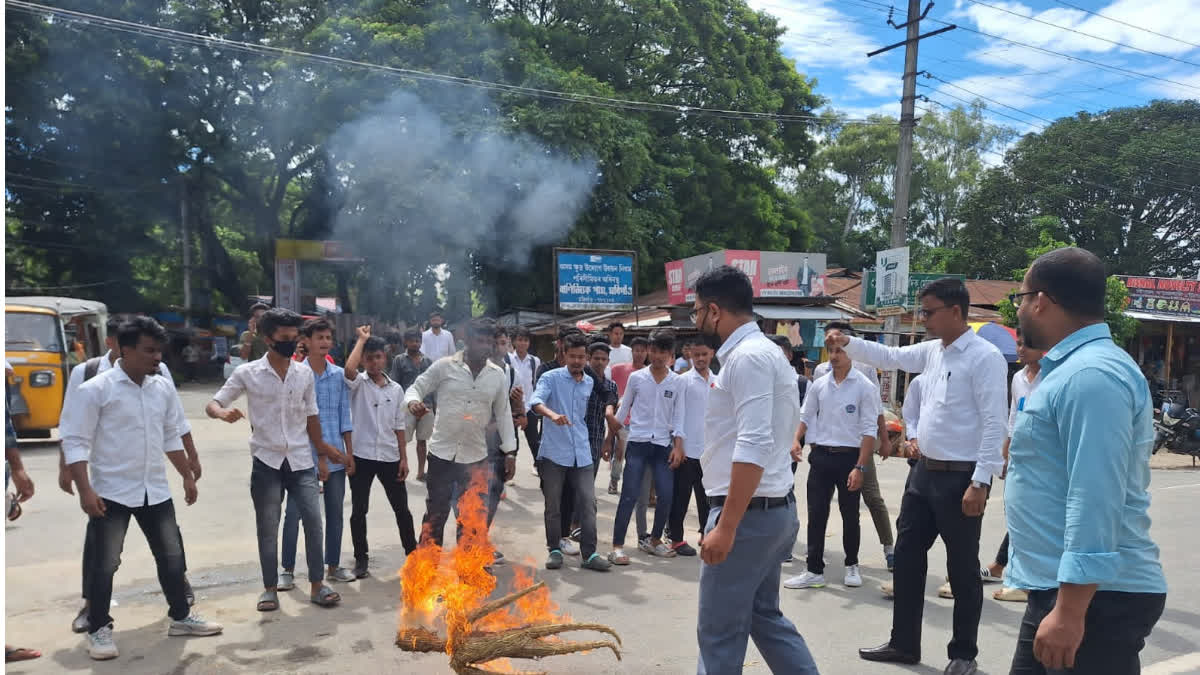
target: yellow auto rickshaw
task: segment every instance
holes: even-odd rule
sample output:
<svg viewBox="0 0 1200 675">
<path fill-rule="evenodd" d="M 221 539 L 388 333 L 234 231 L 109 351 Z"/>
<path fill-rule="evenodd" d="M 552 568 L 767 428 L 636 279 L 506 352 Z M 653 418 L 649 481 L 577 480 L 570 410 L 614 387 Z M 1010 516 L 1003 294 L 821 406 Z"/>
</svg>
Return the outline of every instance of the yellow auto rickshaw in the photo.
<svg viewBox="0 0 1200 675">
<path fill-rule="evenodd" d="M 5 302 L 5 360 L 14 372 L 7 376 L 7 390 L 9 410 L 19 438 L 49 438 L 51 430 L 58 427 L 70 368 L 79 362 L 105 353 L 107 309 L 103 303 L 72 298 L 36 296 L 32 297 L 8 297 Z"/>
</svg>

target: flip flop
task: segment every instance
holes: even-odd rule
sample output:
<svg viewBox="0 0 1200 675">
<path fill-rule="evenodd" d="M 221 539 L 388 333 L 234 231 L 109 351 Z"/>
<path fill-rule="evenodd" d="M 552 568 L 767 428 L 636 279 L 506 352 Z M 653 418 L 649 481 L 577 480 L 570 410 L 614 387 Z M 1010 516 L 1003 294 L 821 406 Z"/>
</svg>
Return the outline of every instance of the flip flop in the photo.
<svg viewBox="0 0 1200 675">
<path fill-rule="evenodd" d="M 294 577 L 294 573 L 285 571 L 279 575 L 278 583 L 276 588 L 280 591 L 289 591 L 295 589 Z"/>
<path fill-rule="evenodd" d="M 5 647 L 5 662 L 16 662 L 36 659 L 42 656 L 41 652 L 33 649 L 9 647 Z"/>
<path fill-rule="evenodd" d="M 341 599 L 340 595 L 327 585 L 322 585 L 316 596 L 309 597 L 311 602 L 319 606 L 328 608 L 333 607 L 340 603 Z"/>
<path fill-rule="evenodd" d="M 257 611 L 264 612 L 275 611 L 279 609 L 278 596 L 277 592 L 272 590 L 265 590 L 260 596 L 257 605 Z"/>
</svg>

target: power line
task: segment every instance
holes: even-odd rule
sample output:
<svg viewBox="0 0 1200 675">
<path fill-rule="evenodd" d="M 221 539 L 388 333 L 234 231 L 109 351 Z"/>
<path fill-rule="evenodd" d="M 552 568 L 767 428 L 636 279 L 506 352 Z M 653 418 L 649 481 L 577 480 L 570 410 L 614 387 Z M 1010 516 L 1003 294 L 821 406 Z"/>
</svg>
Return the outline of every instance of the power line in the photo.
<svg viewBox="0 0 1200 675">
<path fill-rule="evenodd" d="M 385 65 L 273 46 L 248 43 L 221 37 L 203 35 L 34 3 L 23 0 L 10 0 L 5 7 L 31 14 L 49 14 L 60 19 L 85 26 L 93 26 L 191 45 L 233 50 L 262 55 L 286 56 L 339 67 L 354 67 L 407 77 L 418 80 L 463 86 L 568 102 L 582 103 L 603 107 L 644 112 L 662 112 L 685 116 L 696 115 L 738 120 L 817 124 L 825 119 L 819 115 L 772 113 L 700 107 L 616 98 L 514 85 Z M 868 120 L 846 120 L 855 124 L 884 124 Z"/>
<path fill-rule="evenodd" d="M 1014 107 L 965 88 L 932 74 L 927 71 L 921 71 L 927 78 L 936 80 L 946 85 L 975 96 L 980 99 L 1015 111 L 1043 121 L 1053 125 L 1055 121 Z"/>
<path fill-rule="evenodd" d="M 1193 47 L 1200 48 L 1200 44 L 1194 43 L 1172 36 L 1165 34 L 1115 18 L 1060 0 L 1053 0 L 1056 2 L 1069 8 L 1073 9 L 1142 31 L 1154 35 L 1172 40 Z"/>
<path fill-rule="evenodd" d="M 67 290 L 96 287 L 116 283 L 120 283 L 123 281 L 114 279 L 99 282 L 76 284 L 53 286 L 31 287 L 9 287 L 8 290 L 25 292 L 30 291 L 36 292 L 41 291 L 48 291 Z"/>
<path fill-rule="evenodd" d="M 986 3 L 979 0 L 969 0 L 967 1 L 977 5 L 1016 16 L 1023 19 L 1084 36 L 1109 43 L 1114 45 L 1193 66 L 1200 67 L 1200 63 L 1190 61 L 1162 53 L 1144 49 L 1131 45 L 1088 33 L 1040 19 L 1035 16 L 1027 16 L 1018 12 Z"/>
</svg>

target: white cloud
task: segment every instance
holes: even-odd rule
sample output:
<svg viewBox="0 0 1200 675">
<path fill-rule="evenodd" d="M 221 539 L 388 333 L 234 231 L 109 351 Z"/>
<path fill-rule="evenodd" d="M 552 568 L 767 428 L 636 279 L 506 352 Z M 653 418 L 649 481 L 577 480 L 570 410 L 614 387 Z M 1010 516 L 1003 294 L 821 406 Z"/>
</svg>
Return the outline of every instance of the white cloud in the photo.
<svg viewBox="0 0 1200 675">
<path fill-rule="evenodd" d="M 871 96 L 898 96 L 902 88 L 901 72 L 889 72 L 873 69 L 869 69 L 852 73 L 847 76 L 848 80 L 859 94 L 865 94 Z M 848 91 L 846 95 L 853 95 L 856 91 Z"/>
<path fill-rule="evenodd" d="M 787 31 L 781 38 L 784 55 L 796 60 L 798 71 L 807 72 L 811 67 L 830 66 L 846 68 L 865 67 L 867 62 L 866 53 L 880 46 L 877 41 L 853 28 L 857 24 L 835 8 L 834 3 L 823 0 L 747 0 L 753 9 L 765 12 L 777 18 Z"/>
<path fill-rule="evenodd" d="M 1147 81 L 1141 88 L 1152 97 L 1163 97 L 1177 99 L 1200 99 L 1200 71 L 1189 74 L 1182 72 L 1154 73 L 1181 84 L 1175 84 L 1154 80 Z"/>
</svg>

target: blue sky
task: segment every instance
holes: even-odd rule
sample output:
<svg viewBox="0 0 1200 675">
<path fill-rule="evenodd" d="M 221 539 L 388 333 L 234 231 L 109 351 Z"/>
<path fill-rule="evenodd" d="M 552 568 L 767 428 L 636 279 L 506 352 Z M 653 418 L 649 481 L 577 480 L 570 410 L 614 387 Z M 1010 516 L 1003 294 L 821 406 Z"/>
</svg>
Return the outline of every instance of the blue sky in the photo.
<svg viewBox="0 0 1200 675">
<path fill-rule="evenodd" d="M 996 101 L 987 104 L 989 118 L 1023 133 L 1040 130 L 1051 120 L 1084 110 L 1095 111 L 1140 104 L 1159 98 L 1200 98 L 1200 48 L 1187 43 L 1200 44 L 1200 0 L 1036 0 L 1028 2 L 940 0 L 922 23 L 922 34 L 942 26 L 931 19 L 957 24 L 962 28 L 921 41 L 918 67 L 941 79 L 919 78 L 918 93 L 950 106 L 983 95 Z M 782 39 L 785 55 L 796 61 L 797 70 L 817 80 L 816 92 L 829 100 L 829 106 L 857 118 L 870 114 L 899 115 L 903 48 L 867 59 L 866 52 L 903 40 L 904 33 L 886 24 L 889 0 L 747 0 L 752 7 L 775 15 L 788 30 Z M 1163 79 L 1153 79 L 1091 65 L 973 33 L 964 27 L 1082 59 Z M 895 23 L 903 23 L 907 2 L 896 0 Z M 938 109 L 938 105 L 919 101 L 918 108 Z M 1097 16 L 1066 6 L 1070 4 L 1105 16 Z M 1072 32 L 1045 24 L 1056 24 L 1079 32 Z"/>
</svg>

